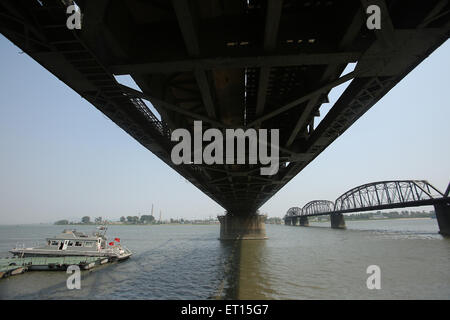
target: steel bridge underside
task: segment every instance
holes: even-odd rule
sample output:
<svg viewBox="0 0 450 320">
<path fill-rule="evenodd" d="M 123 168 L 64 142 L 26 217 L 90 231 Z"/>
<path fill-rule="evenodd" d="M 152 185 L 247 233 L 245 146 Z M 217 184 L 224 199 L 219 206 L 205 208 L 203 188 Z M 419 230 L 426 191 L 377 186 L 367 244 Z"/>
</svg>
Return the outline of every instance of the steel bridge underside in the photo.
<svg viewBox="0 0 450 320">
<path fill-rule="evenodd" d="M 82 30 L 68 30 L 66 8 L 70 1 L 44 0 L 2 0 L 0 4 L 0 32 L 49 71 L 78 93 L 144 146 L 233 215 L 247 215 L 253 213 L 313 160 L 328 146 L 429 55 L 448 39 L 450 27 L 449 2 L 443 0 L 409 1 L 392 0 L 300 1 L 183 0 L 163 1 L 116 0 L 76 1 L 83 15 Z M 203 120 L 203 128 L 255 128 L 280 129 L 280 167 L 277 175 L 260 176 L 259 165 L 173 165 L 170 155 L 174 143 L 170 139 L 171 130 L 185 128 L 193 132 L 193 120 Z M 331 89 L 349 80 L 349 85 L 317 126 L 314 122 Z M 382 10 L 382 30 L 367 30 L 365 7 L 376 3 Z M 137 90 L 121 85 L 114 77 L 118 75 L 130 75 L 141 90 Z M 357 63 L 353 72 L 341 75 L 349 63 Z M 144 100 L 151 102 L 161 118 L 153 114 Z"/>
</svg>

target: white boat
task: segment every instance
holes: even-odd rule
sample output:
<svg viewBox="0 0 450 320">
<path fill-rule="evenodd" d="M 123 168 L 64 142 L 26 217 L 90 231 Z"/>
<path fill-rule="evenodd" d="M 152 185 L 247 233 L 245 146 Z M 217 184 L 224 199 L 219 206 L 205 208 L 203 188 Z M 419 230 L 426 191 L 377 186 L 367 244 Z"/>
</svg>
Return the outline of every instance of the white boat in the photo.
<svg viewBox="0 0 450 320">
<path fill-rule="evenodd" d="M 28 248 L 15 248 L 9 251 L 14 255 L 21 257 L 36 257 L 40 256 L 51 257 L 80 256 L 106 257 L 112 260 L 124 260 L 129 258 L 132 254 L 131 250 L 120 244 L 120 239 L 117 238 L 113 241 L 108 243 L 108 241 L 105 235 L 107 228 L 102 226 L 99 229 L 103 231 L 93 232 L 91 236 L 78 231 L 66 229 L 60 234 L 51 238 L 46 238 L 46 244 L 43 246 Z"/>
</svg>

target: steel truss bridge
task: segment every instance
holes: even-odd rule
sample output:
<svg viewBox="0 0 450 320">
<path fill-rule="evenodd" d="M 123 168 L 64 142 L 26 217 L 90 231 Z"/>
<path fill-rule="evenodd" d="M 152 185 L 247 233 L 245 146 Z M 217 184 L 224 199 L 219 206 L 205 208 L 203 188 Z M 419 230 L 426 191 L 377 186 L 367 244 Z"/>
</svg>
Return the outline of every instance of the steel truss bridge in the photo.
<svg viewBox="0 0 450 320">
<path fill-rule="evenodd" d="M 1 0 L 0 5 L 0 32 L 45 68 L 78 93 L 140 143 L 234 216 L 247 216 L 253 213 L 310 163 L 326 148 L 418 65 L 447 40 L 450 34 L 450 5 L 448 0 L 328 0 L 174 0 L 170 1 L 152 0 L 76 0 L 82 14 L 82 29 L 67 29 L 67 6 L 74 3 L 69 0 Z M 278 174 L 261 177 L 259 164 L 173 164 L 170 155 L 175 142 L 170 140 L 173 129 L 184 128 L 192 133 L 194 120 L 202 120 L 204 128 L 280 129 L 280 162 Z M 329 103 L 328 94 L 333 88 L 347 82 L 348 86 L 321 121 L 315 124 L 323 104 Z M 368 5 L 378 5 L 381 10 L 381 29 L 369 30 L 366 25 Z M 119 75 L 130 75 L 140 90 L 120 84 L 115 78 Z M 343 74 L 344 69 L 351 63 L 357 64 L 353 71 Z M 159 116 L 149 108 L 148 101 L 156 110 Z"/>
<path fill-rule="evenodd" d="M 425 180 L 405 180 L 403 181 L 384 181 L 365 184 L 354 188 L 346 192 L 340 196 L 334 201 L 324 200 L 315 200 L 308 202 L 303 208 L 293 207 L 288 210 L 284 218 L 286 224 L 296 224 L 297 219 L 315 216 L 328 215 L 332 216 L 341 215 L 345 213 L 371 211 L 376 210 L 400 208 L 412 207 L 430 205 L 441 205 L 450 206 L 450 183 L 444 194 Z"/>
</svg>

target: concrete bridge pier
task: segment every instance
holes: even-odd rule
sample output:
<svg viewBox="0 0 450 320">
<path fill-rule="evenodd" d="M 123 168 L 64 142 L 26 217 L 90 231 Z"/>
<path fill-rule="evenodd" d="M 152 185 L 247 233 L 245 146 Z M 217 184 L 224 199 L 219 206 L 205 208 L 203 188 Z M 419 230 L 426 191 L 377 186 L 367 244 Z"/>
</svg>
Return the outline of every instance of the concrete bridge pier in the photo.
<svg viewBox="0 0 450 320">
<path fill-rule="evenodd" d="M 330 217 L 331 224 L 331 228 L 340 229 L 346 229 L 346 227 L 344 217 L 342 213 L 339 213 L 335 214 L 331 214 Z"/>
<path fill-rule="evenodd" d="M 297 226 L 298 224 L 298 217 L 292 217 L 292 224 L 293 226 Z"/>
<path fill-rule="evenodd" d="M 267 239 L 266 235 L 265 222 L 265 216 L 259 215 L 238 216 L 226 214 L 226 215 L 218 217 L 220 224 L 220 240 L 252 240 Z"/>
<path fill-rule="evenodd" d="M 308 227 L 309 226 L 309 222 L 308 217 L 304 216 L 301 216 L 300 219 L 300 226 Z"/>
<path fill-rule="evenodd" d="M 444 236 L 449 237 L 450 235 L 450 201 L 448 202 L 438 203 L 434 204 L 435 213 L 439 228 L 439 233 Z"/>
</svg>

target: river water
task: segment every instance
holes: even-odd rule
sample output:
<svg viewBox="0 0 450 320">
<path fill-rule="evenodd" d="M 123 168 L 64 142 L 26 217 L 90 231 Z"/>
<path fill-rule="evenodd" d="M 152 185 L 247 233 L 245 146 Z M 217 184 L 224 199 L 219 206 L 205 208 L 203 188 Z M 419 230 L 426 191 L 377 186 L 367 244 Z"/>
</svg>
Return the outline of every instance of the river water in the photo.
<svg viewBox="0 0 450 320">
<path fill-rule="evenodd" d="M 63 271 L 36 271 L 0 280 L 0 299 L 450 299 L 450 240 L 439 235 L 436 220 L 429 219 L 401 220 L 347 221 L 347 230 L 336 230 L 329 228 L 329 223 L 311 223 L 310 227 L 267 225 L 268 240 L 254 240 L 237 242 L 217 240 L 219 232 L 219 225 L 200 225 L 110 226 L 108 232 L 109 238 L 120 237 L 122 243 L 136 253 L 129 260 L 82 272 L 80 290 L 68 290 L 66 286 L 67 274 Z M 30 246 L 62 231 L 63 226 L 43 225 L 0 226 L 0 257 L 8 256 L 8 250 L 20 242 Z M 381 289 L 368 290 L 366 283 L 369 276 L 366 272 L 369 265 L 378 265 L 381 272 Z M 78 231 L 93 231 L 90 227 L 76 226 Z"/>
</svg>

